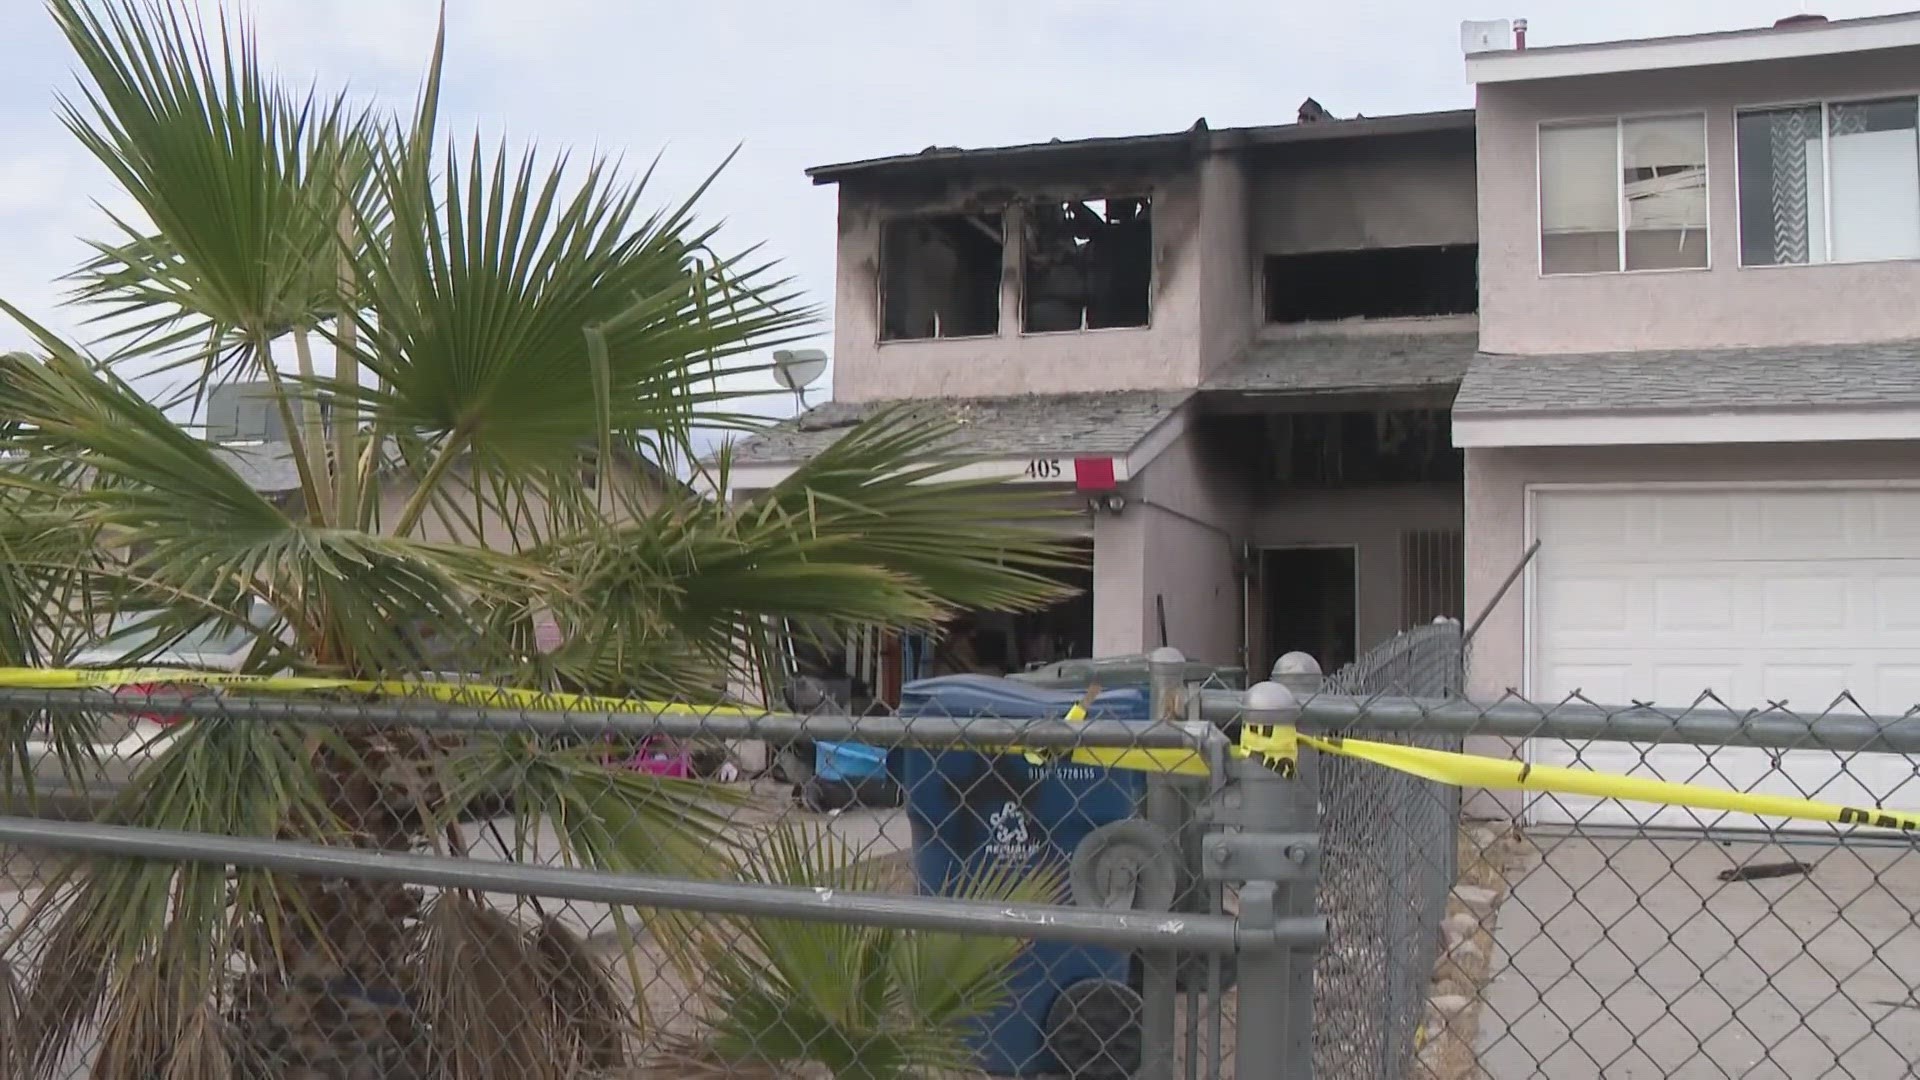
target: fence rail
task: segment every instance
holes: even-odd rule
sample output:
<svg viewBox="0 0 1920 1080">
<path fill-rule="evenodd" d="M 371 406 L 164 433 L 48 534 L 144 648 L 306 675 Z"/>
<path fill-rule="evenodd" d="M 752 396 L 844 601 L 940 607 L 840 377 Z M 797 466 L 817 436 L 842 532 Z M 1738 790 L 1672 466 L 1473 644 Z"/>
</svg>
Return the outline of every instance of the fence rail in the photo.
<svg viewBox="0 0 1920 1080">
<path fill-rule="evenodd" d="M 1487 1080 L 1607 1076 L 1901 1076 L 1920 1068 L 1913 972 L 1920 971 L 1920 856 L 1914 836 L 1529 794 L 1494 799 L 1345 757 L 1303 752 L 1293 779 L 1229 752 L 1234 731 L 1269 722 L 1433 749 L 1485 746 L 1698 784 L 1920 808 L 1920 717 L 1868 715 L 1848 698 L 1805 717 L 1785 709 L 1462 701 L 1459 625 L 1417 628 L 1324 680 L 1296 656 L 1278 686 L 1236 692 L 1178 682 L 1108 691 L 1084 723 L 1057 717 L 1069 694 L 1032 690 L 1035 712 L 962 696 L 881 716 L 751 715 L 693 708 L 592 712 L 239 692 L 0 689 L 1 773 L 15 816 L 0 816 L 0 1078 L 191 1075 L 455 1078 L 1071 1073 L 1083 1077 Z M 1074 752 L 1184 749 L 1206 765 L 1205 777 L 1152 776 L 1086 765 Z M 784 780 L 755 765 L 762 744 L 814 746 L 818 775 Z M 19 816 L 31 808 L 80 809 L 83 820 Z"/>
</svg>

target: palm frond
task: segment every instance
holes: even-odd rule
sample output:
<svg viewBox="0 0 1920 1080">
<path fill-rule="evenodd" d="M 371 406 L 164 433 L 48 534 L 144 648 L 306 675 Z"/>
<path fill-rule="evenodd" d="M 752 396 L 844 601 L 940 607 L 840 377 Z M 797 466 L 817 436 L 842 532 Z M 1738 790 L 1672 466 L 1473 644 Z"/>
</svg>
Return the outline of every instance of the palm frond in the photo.
<svg viewBox="0 0 1920 1080">
<path fill-rule="evenodd" d="M 289 616 L 298 651 L 309 663 L 370 672 L 405 671 L 415 660 L 409 629 L 424 623 L 449 633 L 472 625 L 474 604 L 524 605 L 546 573 L 524 559 L 480 547 L 426 542 L 325 526 L 286 511 L 249 486 L 220 449 L 189 434 L 112 374 L 98 369 L 48 335 L 55 352 L 44 363 L 17 357 L 0 361 L 0 385 L 30 429 L 14 442 L 36 458 L 69 462 L 89 473 L 89 485 L 68 492 L 66 503 L 75 517 L 144 552 L 123 570 L 152 593 L 177 597 L 234 598 L 249 594 L 268 600 Z M 510 658 L 470 657 L 488 674 L 509 668 Z M 226 616 L 238 622 L 246 610 L 241 603 Z"/>
<path fill-rule="evenodd" d="M 102 1047 L 127 1063 L 162 1062 L 201 1043 L 202 1005 L 213 1000 L 227 972 L 233 926 L 253 921 L 282 926 L 301 921 L 296 893 L 273 886 L 273 875 L 254 875 L 257 886 L 231 892 L 225 868 L 195 864 L 176 866 L 142 860 L 104 859 L 85 863 L 86 873 L 63 875 L 52 928 L 32 967 L 36 974 L 22 996 L 19 1027 L 22 1077 L 59 1077 L 62 1059 L 78 1035 L 97 1016 L 103 1017 Z M 307 758 L 310 734 L 298 725 L 197 719 L 179 725 L 106 814 L 113 820 L 149 828 L 230 836 L 331 838 L 335 831 Z"/>
<path fill-rule="evenodd" d="M 742 512 L 743 516 L 787 523 L 795 530 L 836 538 L 839 558 L 908 575 L 953 609 L 1028 610 L 1056 602 L 1070 592 L 1047 574 L 1076 562 L 1065 525 L 1077 515 L 1060 507 L 1056 498 L 991 479 L 961 479 L 953 475 L 968 462 L 949 445 L 960 429 L 948 422 L 917 417 L 907 410 L 884 409 L 855 427 Z"/>
<path fill-rule="evenodd" d="M 975 1023 L 1004 1000 L 1007 973 L 1025 945 L 1022 941 L 780 920 L 718 919 L 702 936 L 707 979 L 704 991 L 714 1050 L 730 1060 L 789 1066 L 810 1061 L 824 1066 L 838 1080 L 887 1080 L 923 1072 L 962 1069 L 968 1058 L 965 1042 Z M 762 883 L 877 892 L 884 881 L 874 862 L 862 860 L 823 828 L 782 825 L 746 851 L 739 862 L 743 878 Z M 1053 902 L 1063 892 L 1063 877 L 1055 867 L 1030 872 L 995 870 L 963 883 L 959 896 L 1003 902 Z"/>
<path fill-rule="evenodd" d="M 51 914 L 44 938 L 34 958 L 34 975 L 17 997 L 15 1029 L 7 1046 L 13 1076 L 23 1079 L 58 1076 L 63 1061 L 108 994 L 116 943 L 104 924 L 109 913 L 101 909 L 108 902 L 126 900 L 138 882 L 122 880 L 116 889 L 83 891 L 68 883 L 63 903 L 42 908 Z M 144 912 L 128 911 L 127 916 L 137 917 Z"/>
<path fill-rule="evenodd" d="M 539 999 L 550 1002 L 563 1036 L 570 1042 L 580 1064 L 592 1070 L 618 1069 L 627 1063 L 626 1038 L 632 1026 L 631 1011 L 621 1005 L 613 979 L 604 962 L 592 955 L 576 933 L 551 915 L 541 920 L 532 937 L 532 949 L 541 962 L 536 972 L 542 987 Z"/>
<path fill-rule="evenodd" d="M 564 156 L 547 163 L 531 149 L 515 158 L 505 148 L 447 145 L 442 169 L 424 165 L 433 128 L 425 104 L 412 141 L 384 152 L 379 169 L 381 200 L 394 214 L 386 243 L 366 246 L 355 269 L 366 307 L 356 326 L 359 361 L 379 379 L 352 392 L 375 431 L 422 439 L 433 457 L 420 482 L 430 490 L 456 458 L 483 474 L 521 475 L 537 467 L 576 477 L 580 451 L 644 433 L 682 443 L 693 426 L 734 415 L 725 405 L 739 393 L 713 387 L 719 377 L 745 368 L 745 351 L 784 340 L 813 317 L 766 265 L 731 259 L 703 262 L 698 255 L 714 234 L 693 224 L 691 203 L 649 216 L 642 211 L 645 188 L 622 182 L 607 160 L 574 171 Z M 394 526 L 405 532 L 419 519 L 423 502 Z"/>
<path fill-rule="evenodd" d="M 557 1030 L 556 1017 L 548 1008 L 528 1005 L 541 1001 L 543 959 L 513 919 L 460 892 L 448 891 L 431 902 L 422 916 L 419 1009 L 436 1056 L 448 1077 L 522 1077 L 526 1080 L 561 1080 L 574 1074 L 571 1067 L 575 1049 Z"/>
<path fill-rule="evenodd" d="M 836 625 L 933 626 L 956 610 L 1031 610 L 1071 595 L 1049 572 L 1074 563 L 1054 504 L 1001 483 L 951 478 L 965 462 L 937 455 L 951 428 L 886 412 L 855 428 L 776 489 L 738 505 L 685 493 L 665 492 L 656 507 L 638 519 L 580 531 L 530 554 L 567 580 L 566 596 L 592 599 L 590 603 L 562 606 L 562 622 L 572 619 L 566 645 L 549 662 L 565 681 L 655 695 L 726 683 L 726 674 L 764 630 L 767 618 L 817 621 Z"/>
<path fill-rule="evenodd" d="M 10 1076 L 12 1072 L 12 1056 L 19 1044 L 18 1023 L 20 1012 L 21 985 L 14 974 L 13 967 L 4 957 L 0 955 L 0 1076 Z"/>
<path fill-rule="evenodd" d="M 96 246 L 96 259 L 79 272 L 78 298 L 103 303 L 117 316 L 134 316 L 143 331 L 170 329 L 186 340 L 195 336 L 237 334 L 261 340 L 288 327 L 311 323 L 335 305 L 332 272 L 340 201 L 366 193 L 373 121 L 348 109 L 343 100 L 288 93 L 262 69 L 250 30 L 222 23 L 211 40 L 188 8 L 154 0 L 50 0 L 50 8 L 87 78 L 76 95 L 60 102 L 63 122 L 134 200 L 154 228 L 144 231 L 119 222 L 117 241 Z"/>
</svg>

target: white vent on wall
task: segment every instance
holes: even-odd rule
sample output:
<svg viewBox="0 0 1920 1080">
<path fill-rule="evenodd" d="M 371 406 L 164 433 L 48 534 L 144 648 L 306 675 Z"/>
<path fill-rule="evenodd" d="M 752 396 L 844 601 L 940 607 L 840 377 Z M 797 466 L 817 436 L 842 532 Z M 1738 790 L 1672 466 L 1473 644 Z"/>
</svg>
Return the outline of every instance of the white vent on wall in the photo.
<svg viewBox="0 0 1920 1080">
<path fill-rule="evenodd" d="M 1511 19 L 1465 20 L 1461 23 L 1460 36 L 1462 53 L 1468 55 L 1485 52 L 1507 50 L 1513 47 L 1513 23 Z"/>
</svg>

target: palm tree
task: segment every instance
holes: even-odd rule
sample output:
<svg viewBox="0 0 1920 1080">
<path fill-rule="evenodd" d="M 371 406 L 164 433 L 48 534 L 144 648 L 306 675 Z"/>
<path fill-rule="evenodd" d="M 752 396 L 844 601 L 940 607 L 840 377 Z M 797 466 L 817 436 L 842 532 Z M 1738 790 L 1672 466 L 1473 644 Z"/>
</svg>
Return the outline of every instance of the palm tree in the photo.
<svg viewBox="0 0 1920 1080">
<path fill-rule="evenodd" d="M 885 415 L 858 429 L 775 490 L 741 504 L 642 485 L 608 463 L 637 456 L 668 472 L 690 466 L 695 431 L 747 424 L 726 378 L 753 369 L 752 351 L 803 334 L 813 315 L 766 260 L 723 254 L 689 199 L 653 211 L 646 177 L 630 182 L 614 167 L 442 139 L 437 113 L 443 50 L 437 42 L 416 108 L 404 119 L 283 86 L 262 70 L 249 32 L 223 21 L 210 33 L 173 0 L 49 0 L 83 77 L 62 118 L 139 207 L 74 275 L 73 299 L 101 329 L 89 351 L 0 300 L 40 349 L 0 359 L 0 555 L 0 662 L 58 661 L 109 612 L 150 611 L 157 641 L 215 623 L 257 634 L 246 669 L 378 678 L 418 675 L 421 633 L 460 641 L 460 671 L 477 679 L 600 693 L 709 699 L 734 667 L 764 658 L 771 621 L 930 627 L 956 608 L 1028 609 L 1059 597 L 1045 571 L 1067 557 L 1023 495 L 951 477 L 929 457 L 945 430 Z M 55 876 L 0 946 L 2 956 L 39 941 L 18 982 L 0 1076 L 53 1077 L 95 1025 L 93 1076 L 563 1077 L 621 1062 L 637 1010 L 562 923 L 455 892 L 98 859 Z M 514 856 L 613 870 L 700 874 L 738 865 L 720 788 L 609 769 L 594 750 L 519 736 L 451 738 L 402 729 L 198 720 L 174 726 L 107 814 L 146 827 L 464 855 L 461 814 L 482 792 L 508 795 Z M 231 379 L 266 380 L 288 435 L 301 489 L 293 507 L 254 492 L 217 449 L 133 388 L 126 372 L 187 372 L 194 396 Z M 30 724 L 46 724 L 67 771 L 85 775 L 89 719 L 61 714 L 0 721 L 0 782 L 20 782 Z M 484 512 L 517 525 L 507 549 L 424 539 L 425 524 Z M 536 619 L 558 622 L 566 644 L 543 656 L 533 645 Z M 382 520 L 381 489 L 402 482 L 411 493 L 396 518 Z M 639 963 L 630 911 L 618 919 L 630 979 Z M 267 628 L 246 620 L 258 600 L 278 614 Z"/>
</svg>

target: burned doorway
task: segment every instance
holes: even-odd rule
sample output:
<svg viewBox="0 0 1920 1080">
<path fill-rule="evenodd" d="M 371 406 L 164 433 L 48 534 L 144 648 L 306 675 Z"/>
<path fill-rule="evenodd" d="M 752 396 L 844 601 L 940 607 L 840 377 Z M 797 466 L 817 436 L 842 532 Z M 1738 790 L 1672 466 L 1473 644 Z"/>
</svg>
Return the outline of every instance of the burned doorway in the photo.
<svg viewBox="0 0 1920 1080">
<path fill-rule="evenodd" d="M 1303 651 L 1315 657 L 1324 672 L 1331 673 L 1353 661 L 1357 655 L 1358 549 L 1352 545 L 1271 548 L 1262 552 L 1261 563 L 1267 651 L 1271 660 L 1291 651 Z"/>
</svg>

